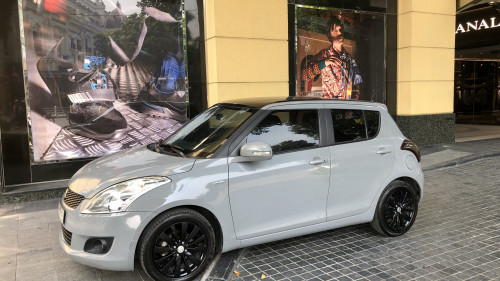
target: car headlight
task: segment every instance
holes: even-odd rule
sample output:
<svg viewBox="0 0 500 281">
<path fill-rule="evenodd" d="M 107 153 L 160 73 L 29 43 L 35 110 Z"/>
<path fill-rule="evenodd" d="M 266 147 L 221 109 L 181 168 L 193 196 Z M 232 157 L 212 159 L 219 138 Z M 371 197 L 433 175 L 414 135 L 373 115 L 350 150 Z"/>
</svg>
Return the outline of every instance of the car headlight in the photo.
<svg viewBox="0 0 500 281">
<path fill-rule="evenodd" d="M 132 202 L 146 192 L 164 184 L 169 183 L 171 180 L 165 177 L 153 176 L 149 177 L 143 177 L 130 180 L 115 184 L 105 189 L 94 196 L 83 208 L 81 213 L 112 213 L 125 211 Z"/>
</svg>

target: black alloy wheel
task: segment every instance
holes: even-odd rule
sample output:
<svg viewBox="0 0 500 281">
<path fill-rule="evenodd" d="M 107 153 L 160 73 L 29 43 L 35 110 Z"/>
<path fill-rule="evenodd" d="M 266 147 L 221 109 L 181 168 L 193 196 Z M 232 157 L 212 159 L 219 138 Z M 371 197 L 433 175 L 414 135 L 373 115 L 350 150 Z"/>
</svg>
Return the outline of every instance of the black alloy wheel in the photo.
<svg viewBox="0 0 500 281">
<path fill-rule="evenodd" d="M 213 258 L 215 251 L 215 238 L 213 229 L 210 224 L 201 214 L 189 209 L 177 209 L 164 213 L 158 217 L 147 227 L 139 244 L 139 258 L 144 269 L 154 280 L 175 280 L 179 281 L 192 280 L 204 271 Z"/>
<path fill-rule="evenodd" d="M 398 236 L 407 232 L 411 227 L 415 221 L 418 209 L 418 203 L 419 199 L 416 192 L 408 183 L 398 180 L 393 182 L 383 191 L 378 203 L 373 220 L 371 223 L 373 228 L 382 235 L 393 236 Z"/>
<path fill-rule="evenodd" d="M 152 254 L 156 268 L 165 275 L 169 277 L 178 278 L 189 274 L 195 271 L 205 257 L 208 247 L 207 236 L 198 225 L 188 222 L 182 222 L 174 224 L 167 228 L 157 236 Z"/>
<path fill-rule="evenodd" d="M 409 191 L 402 188 L 400 188 L 392 192 L 386 201 L 384 207 L 385 212 L 384 217 L 386 223 L 391 230 L 399 232 L 408 226 L 413 220 L 415 213 L 415 206 L 414 199 Z"/>
</svg>

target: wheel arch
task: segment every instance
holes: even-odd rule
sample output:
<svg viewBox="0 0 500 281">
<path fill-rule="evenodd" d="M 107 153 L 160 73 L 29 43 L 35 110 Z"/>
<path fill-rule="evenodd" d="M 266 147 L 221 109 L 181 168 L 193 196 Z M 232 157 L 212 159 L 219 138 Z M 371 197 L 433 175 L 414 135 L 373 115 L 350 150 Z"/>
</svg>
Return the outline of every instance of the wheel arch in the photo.
<svg viewBox="0 0 500 281">
<path fill-rule="evenodd" d="M 142 231 L 140 235 L 137 243 L 141 240 L 147 227 L 153 222 L 155 218 L 167 212 L 178 209 L 190 209 L 199 213 L 209 221 L 213 228 L 216 239 L 216 253 L 220 253 L 222 249 L 223 243 L 223 232 L 220 223 L 214 214 L 209 210 L 203 207 L 195 205 L 179 205 L 174 207 L 166 209 L 161 212 L 156 214 L 145 226 Z M 135 259 L 137 257 L 137 253 L 138 247 L 136 247 Z"/>
<path fill-rule="evenodd" d="M 400 177 L 393 179 L 386 187 L 382 189 L 378 197 L 377 203 L 373 205 L 374 209 L 373 217 L 370 223 L 373 229 L 378 233 L 384 236 L 393 236 L 393 237 L 402 235 L 408 231 L 414 223 L 418 208 L 418 203 L 421 199 L 423 190 L 421 186 L 417 180 L 409 176 L 400 176 Z M 392 227 L 385 223 L 385 219 L 383 218 L 385 211 L 383 210 L 385 205 L 384 201 L 399 187 L 403 187 L 406 189 L 410 188 L 417 196 L 417 201 L 410 212 L 414 213 L 401 229 L 389 229 Z M 394 205 L 392 208 L 394 213 L 396 209 Z M 396 212 L 402 213 L 402 209 Z"/>
<path fill-rule="evenodd" d="M 419 202 L 422 197 L 422 190 L 418 182 L 414 179 L 410 177 L 406 177 L 405 176 L 394 179 L 396 180 L 400 180 L 405 182 L 411 186 L 414 189 L 418 196 L 418 201 L 419 199 Z"/>
<path fill-rule="evenodd" d="M 186 205 L 182 206 L 178 206 L 174 208 L 186 208 L 191 209 L 199 213 L 207 219 L 210 223 L 214 229 L 215 234 L 216 238 L 216 253 L 220 253 L 222 251 L 223 243 L 223 232 L 220 223 L 215 215 L 209 210 L 200 206 L 192 205 Z"/>
</svg>

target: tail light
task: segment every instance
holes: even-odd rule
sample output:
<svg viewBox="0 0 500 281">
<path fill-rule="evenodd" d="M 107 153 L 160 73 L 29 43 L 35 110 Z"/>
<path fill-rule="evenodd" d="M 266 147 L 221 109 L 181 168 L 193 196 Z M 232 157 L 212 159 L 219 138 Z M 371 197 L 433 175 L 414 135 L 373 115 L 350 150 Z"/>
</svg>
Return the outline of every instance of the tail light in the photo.
<svg viewBox="0 0 500 281">
<path fill-rule="evenodd" d="M 405 139 L 402 144 L 401 146 L 401 150 L 406 150 L 412 152 L 415 156 L 417 159 L 419 163 L 421 159 L 420 154 L 420 152 L 418 146 L 413 142 L 407 139 Z"/>
</svg>

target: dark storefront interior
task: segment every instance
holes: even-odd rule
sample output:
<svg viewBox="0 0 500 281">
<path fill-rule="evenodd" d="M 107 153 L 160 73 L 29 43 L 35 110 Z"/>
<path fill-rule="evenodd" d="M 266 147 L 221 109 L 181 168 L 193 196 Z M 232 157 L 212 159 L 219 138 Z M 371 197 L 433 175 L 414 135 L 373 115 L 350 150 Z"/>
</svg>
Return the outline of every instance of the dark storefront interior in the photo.
<svg viewBox="0 0 500 281">
<path fill-rule="evenodd" d="M 500 62 L 489 60 L 456 60 L 455 65 L 456 72 L 455 79 L 455 106 L 456 122 L 460 124 L 473 124 L 500 125 L 500 95 L 499 74 Z"/>
<path fill-rule="evenodd" d="M 454 109 L 457 124 L 500 125 L 500 1 L 475 1 L 457 11 L 456 24 L 456 48 L 454 98 Z"/>
</svg>

